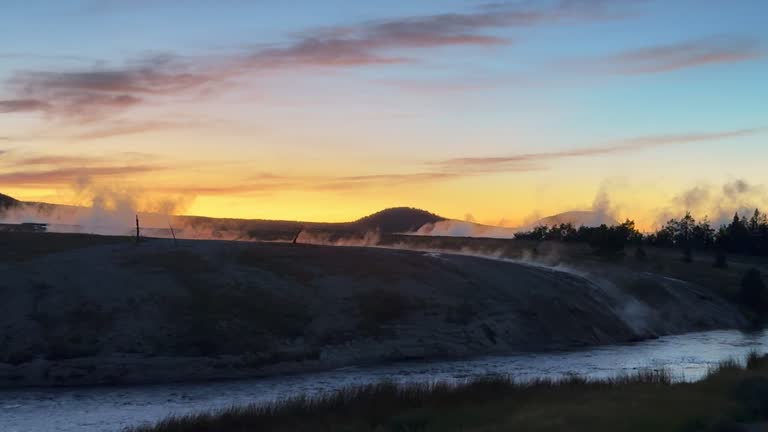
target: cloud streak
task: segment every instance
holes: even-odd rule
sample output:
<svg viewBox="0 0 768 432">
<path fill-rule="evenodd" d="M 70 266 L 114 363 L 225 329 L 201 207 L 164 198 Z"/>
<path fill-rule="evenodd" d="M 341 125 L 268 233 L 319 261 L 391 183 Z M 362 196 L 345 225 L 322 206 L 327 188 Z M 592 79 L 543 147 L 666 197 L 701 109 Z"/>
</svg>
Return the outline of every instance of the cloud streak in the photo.
<svg viewBox="0 0 768 432">
<path fill-rule="evenodd" d="M 758 43 L 753 40 L 721 37 L 701 40 L 689 41 L 640 49 L 609 56 L 601 62 L 614 73 L 630 75 L 651 74 L 663 73 L 715 64 L 724 64 L 741 62 L 755 59 L 762 56 Z"/>
<path fill-rule="evenodd" d="M 103 157 L 80 155 L 64 155 L 48 154 L 44 155 L 28 154 L 20 154 L 14 151 L 0 152 L 0 185 L 20 187 L 53 187 L 68 186 L 92 178 L 117 178 L 154 172 L 167 169 L 167 167 L 154 163 L 146 163 L 147 156 L 121 153 L 108 158 Z"/>
<path fill-rule="evenodd" d="M 766 132 L 765 128 L 645 136 L 621 140 L 604 145 L 549 152 L 527 153 L 500 156 L 455 158 L 422 163 L 418 169 L 408 172 L 329 176 L 298 176 L 267 173 L 252 175 L 234 183 L 216 184 L 157 185 L 153 189 L 171 193 L 179 193 L 199 195 L 239 195 L 291 190 L 326 192 L 337 192 L 420 185 L 501 172 L 527 172 L 548 169 L 548 164 L 562 160 L 615 155 L 662 147 L 740 138 Z M 13 171 L 0 175 L 0 183 L 18 186 L 51 186 L 71 184 L 81 178 L 90 177 L 120 177 L 142 174 L 172 168 L 157 163 L 147 164 L 147 160 L 157 161 L 157 157 L 121 153 L 110 158 L 72 155 L 39 155 L 23 156 L 9 151 L 4 154 L 0 150 L 0 168 L 5 168 Z M 174 171 L 184 172 L 184 166 L 173 166 Z"/>
<path fill-rule="evenodd" d="M 0 100 L 0 112 L 41 112 L 53 118 L 64 118 L 82 123 L 102 119 L 146 102 L 147 97 L 169 95 L 200 86 L 213 77 L 209 75 L 189 70 L 192 66 L 184 63 L 172 56 L 153 56 L 122 68 L 78 71 L 26 71 L 18 73 L 7 82 L 16 99 Z"/>
<path fill-rule="evenodd" d="M 588 147 L 549 152 L 527 153 L 513 155 L 486 157 L 474 157 L 456 158 L 439 161 L 435 164 L 445 169 L 454 170 L 459 169 L 472 172 L 485 172 L 516 171 L 522 168 L 537 166 L 532 164 L 563 159 L 619 154 L 653 148 L 699 142 L 713 141 L 748 136 L 763 132 L 766 128 L 752 128 L 717 132 L 657 135 L 640 137 L 628 139 L 601 146 Z"/>
<path fill-rule="evenodd" d="M 143 133 L 166 130 L 181 126 L 182 123 L 166 121 L 147 121 L 143 122 L 116 122 L 100 128 L 90 130 L 73 135 L 71 138 L 82 140 L 90 140 L 108 138 L 118 136 L 133 135 Z"/>
<path fill-rule="evenodd" d="M 31 111 L 44 111 L 50 108 L 49 104 L 43 101 L 35 99 L 14 99 L 12 100 L 4 100 L 0 101 L 0 113 L 30 112 Z"/>
<path fill-rule="evenodd" d="M 111 177 L 145 173 L 159 170 L 161 167 L 149 165 L 135 165 L 131 166 L 108 166 L 86 167 L 53 169 L 47 170 L 25 171 L 15 171 L 0 174 L 0 183 L 7 186 L 23 186 L 28 187 L 35 186 L 48 187 L 58 185 L 68 185 L 73 184 L 83 178 L 96 177 Z"/>
<path fill-rule="evenodd" d="M 508 43 L 506 38 L 486 34 L 487 30 L 516 27 L 524 27 L 569 20 L 587 20 L 604 19 L 610 15 L 608 3 L 600 0 L 559 0 L 541 4 L 505 2 L 479 8 L 463 13 L 451 13 L 363 22 L 355 25 L 337 26 L 304 32 L 288 45 L 257 48 L 224 58 L 212 59 L 193 59 L 172 55 L 153 56 L 121 67 L 63 71 L 21 71 L 9 80 L 11 98 L 0 100 L 0 113 L 41 112 L 50 117 L 85 122 L 104 119 L 130 108 L 153 101 L 157 97 L 178 94 L 218 83 L 231 77 L 264 73 L 277 69 L 328 68 L 346 68 L 412 62 L 417 61 L 409 55 L 412 51 L 454 46 L 491 46 Z"/>
<path fill-rule="evenodd" d="M 45 156 L 35 156 L 16 159 L 12 161 L 12 165 L 16 167 L 32 167 L 44 165 L 74 165 L 72 164 L 82 165 L 103 162 L 101 158 L 90 157 L 86 156 L 76 156 L 54 155 L 47 155 Z"/>
</svg>

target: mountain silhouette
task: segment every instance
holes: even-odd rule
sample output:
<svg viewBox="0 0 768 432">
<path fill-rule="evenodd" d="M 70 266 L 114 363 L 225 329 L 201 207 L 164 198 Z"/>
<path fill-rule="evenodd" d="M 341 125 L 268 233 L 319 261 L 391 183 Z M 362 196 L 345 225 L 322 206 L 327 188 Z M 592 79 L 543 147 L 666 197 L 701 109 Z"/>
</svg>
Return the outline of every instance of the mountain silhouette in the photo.
<svg viewBox="0 0 768 432">
<path fill-rule="evenodd" d="M 427 211 L 419 209 L 407 207 L 395 207 L 386 209 L 362 218 L 354 222 L 359 228 L 368 230 L 375 229 L 385 233 L 401 233 L 414 231 L 427 224 L 435 223 L 447 219 Z"/>
<path fill-rule="evenodd" d="M 577 227 L 582 226 L 587 226 L 592 227 L 604 224 L 608 226 L 618 225 L 617 221 L 603 212 L 589 211 L 570 211 L 561 213 L 543 218 L 533 223 L 528 225 L 528 227 L 547 226 L 565 224 L 569 223 Z"/>
<path fill-rule="evenodd" d="M 14 207 L 20 204 L 20 201 L 17 200 L 7 195 L 1 194 L 0 192 L 0 209 L 6 209 L 12 207 Z"/>
</svg>

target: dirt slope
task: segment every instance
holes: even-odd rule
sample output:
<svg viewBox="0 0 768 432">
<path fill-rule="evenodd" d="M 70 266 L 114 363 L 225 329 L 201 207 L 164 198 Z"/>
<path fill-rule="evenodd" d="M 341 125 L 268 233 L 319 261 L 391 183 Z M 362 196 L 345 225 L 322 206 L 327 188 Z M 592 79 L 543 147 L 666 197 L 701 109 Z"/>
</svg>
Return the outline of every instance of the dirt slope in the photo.
<svg viewBox="0 0 768 432">
<path fill-rule="evenodd" d="M 545 268 L 474 257 L 381 249 L 202 241 L 182 241 L 176 248 L 168 240 L 151 240 L 138 245 L 124 239 L 112 244 L 100 244 L 48 254 L 5 256 L 0 263 L 0 386 L 152 382 L 252 376 L 412 358 L 451 357 L 526 350 L 556 349 L 634 340 L 672 333 L 741 326 L 744 320 L 737 310 L 714 294 L 692 284 L 648 274 L 622 274 L 613 281 L 604 275 L 598 280 Z"/>
</svg>

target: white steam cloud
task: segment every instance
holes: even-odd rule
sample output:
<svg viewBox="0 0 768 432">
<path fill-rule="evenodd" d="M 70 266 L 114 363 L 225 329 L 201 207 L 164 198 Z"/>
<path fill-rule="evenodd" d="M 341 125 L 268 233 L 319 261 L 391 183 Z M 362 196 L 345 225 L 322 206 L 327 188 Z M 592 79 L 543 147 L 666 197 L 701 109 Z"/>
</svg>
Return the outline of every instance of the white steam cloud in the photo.
<svg viewBox="0 0 768 432">
<path fill-rule="evenodd" d="M 768 211 L 768 191 L 765 186 L 752 184 L 742 179 L 736 179 L 719 186 L 708 184 L 701 184 L 684 191 L 674 197 L 669 205 L 661 209 L 658 213 L 656 224 L 660 226 L 670 219 L 682 217 L 686 212 L 690 212 L 698 219 L 708 217 L 713 225 L 717 226 L 729 223 L 736 212 L 743 216 L 751 216 L 755 209 L 761 209 L 761 211 Z"/>
</svg>

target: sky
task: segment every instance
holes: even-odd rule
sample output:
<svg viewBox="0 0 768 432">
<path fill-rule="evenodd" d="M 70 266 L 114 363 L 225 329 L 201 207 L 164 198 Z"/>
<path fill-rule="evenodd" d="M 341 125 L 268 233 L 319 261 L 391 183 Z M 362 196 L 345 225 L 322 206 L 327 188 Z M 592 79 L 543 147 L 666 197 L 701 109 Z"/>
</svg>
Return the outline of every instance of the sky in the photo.
<svg viewBox="0 0 768 432">
<path fill-rule="evenodd" d="M 18 199 L 82 205 L 100 189 L 135 195 L 142 209 L 221 217 L 332 221 L 352 220 L 387 207 L 408 206 L 426 209 L 447 217 L 515 227 L 540 217 L 571 210 L 586 210 L 607 199 L 617 218 L 631 217 L 646 228 L 665 216 L 687 210 L 709 213 L 768 202 L 768 30 L 768 3 L 763 0 L 524 0 L 520 1 L 400 0 L 367 3 L 355 0 L 130 0 L 3 0 L 0 10 L 0 191 Z"/>
</svg>

